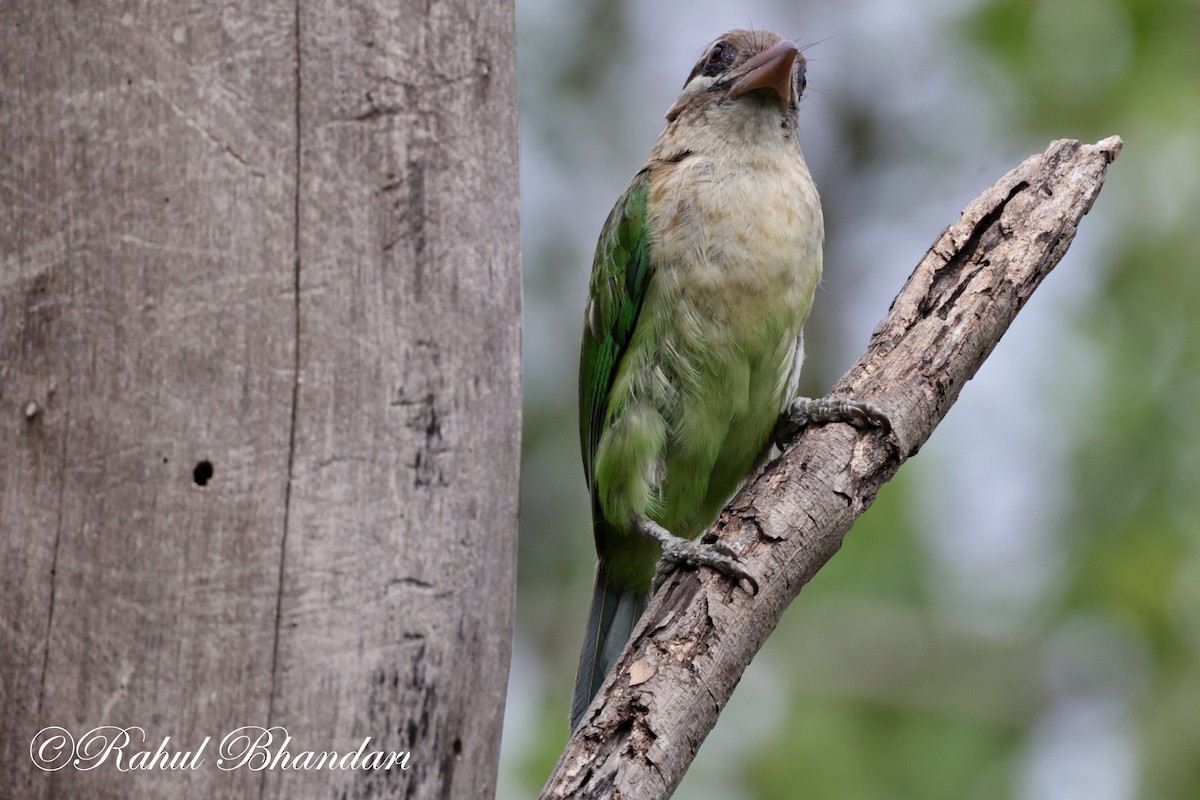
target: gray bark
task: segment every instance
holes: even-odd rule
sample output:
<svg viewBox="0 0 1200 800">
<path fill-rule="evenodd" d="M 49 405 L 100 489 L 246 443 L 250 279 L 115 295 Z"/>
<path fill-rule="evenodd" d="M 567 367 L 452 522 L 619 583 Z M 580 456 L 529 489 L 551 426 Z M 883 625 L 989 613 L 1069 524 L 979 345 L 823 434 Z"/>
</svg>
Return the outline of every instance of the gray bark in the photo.
<svg viewBox="0 0 1200 800">
<path fill-rule="evenodd" d="M 746 484 L 710 531 L 733 549 L 762 588 L 755 596 L 710 570 L 675 573 L 655 595 L 627 647 L 570 741 L 543 791 L 542 798 L 664 798 L 675 789 L 748 664 L 805 583 L 837 551 L 854 520 L 872 503 L 879 489 L 928 438 L 1041 281 L 1060 260 L 1103 185 L 1107 167 L 1120 152 L 1121 140 L 1114 136 L 1095 145 L 1055 141 L 1044 154 L 1031 157 L 970 204 L 933 245 L 900 292 L 861 358 L 832 389 L 831 395 L 874 402 L 887 413 L 894 427 L 890 435 L 858 432 L 844 424 L 809 429 Z"/>
<path fill-rule="evenodd" d="M 168 0 L 151 4 L 14 3 L 0 11 L 0 756 L 0 797 L 487 797 L 493 792 L 513 622 L 520 416 L 519 349 L 520 313 L 515 52 L 512 4 L 239 0 L 232 4 Z M 29 755 L 39 729 L 58 725 L 77 738 L 99 725 L 140 726 L 147 735 L 125 749 L 195 750 L 210 736 L 200 767 L 189 770 L 39 769 Z M 287 750 L 352 752 L 369 735 L 369 750 L 409 751 L 408 770 L 221 770 L 219 739 L 240 726 L 283 726 L 293 738 Z"/>
</svg>

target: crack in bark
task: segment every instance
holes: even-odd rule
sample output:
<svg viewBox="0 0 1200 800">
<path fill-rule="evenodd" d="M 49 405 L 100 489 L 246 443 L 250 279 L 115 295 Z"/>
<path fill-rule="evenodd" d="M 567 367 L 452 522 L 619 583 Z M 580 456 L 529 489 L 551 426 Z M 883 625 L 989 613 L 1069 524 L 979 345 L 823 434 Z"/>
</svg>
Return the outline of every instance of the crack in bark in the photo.
<svg viewBox="0 0 1200 800">
<path fill-rule="evenodd" d="M 301 382 L 301 260 L 302 124 L 302 69 L 301 0 L 295 0 L 293 31 L 295 42 L 295 99 L 293 168 L 294 172 L 293 211 L 293 374 L 290 408 L 282 532 L 280 539 L 280 550 L 267 715 L 267 727 L 273 726 L 279 668 L 284 590 L 286 574 L 288 536 L 290 529 L 295 460 L 299 393 Z M 265 796 L 267 773 L 264 769 L 259 786 L 259 800 Z"/>
</svg>

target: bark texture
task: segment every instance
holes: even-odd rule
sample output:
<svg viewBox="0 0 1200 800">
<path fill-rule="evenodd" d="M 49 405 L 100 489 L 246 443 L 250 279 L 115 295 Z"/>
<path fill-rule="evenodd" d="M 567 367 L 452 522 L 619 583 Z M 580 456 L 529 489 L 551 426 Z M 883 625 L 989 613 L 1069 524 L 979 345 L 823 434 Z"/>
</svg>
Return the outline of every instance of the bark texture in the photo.
<svg viewBox="0 0 1200 800">
<path fill-rule="evenodd" d="M 484 797 L 493 793 L 511 641 L 518 494 L 520 282 L 513 4 L 378 0 L 165 0 L 151 4 L 14 3 L 0 12 L 0 449 L 0 797 Z M 211 736 L 197 770 L 119 771 L 114 764 L 44 772 L 30 758 L 39 729 L 56 725 L 77 739 L 101 724 L 145 730 L 127 749 L 197 750 Z M 411 751 L 407 771 L 219 768 L 221 738 L 240 726 L 282 726 L 293 737 L 286 750 L 352 752 L 369 736 L 370 750 Z"/>
<path fill-rule="evenodd" d="M 801 588 L 838 549 L 854 520 L 871 505 L 880 487 L 925 442 L 1038 285 L 1062 257 L 1101 188 L 1109 165 L 1121 150 L 1121 139 L 1112 137 L 1094 145 L 1057 140 L 1042 154 L 1029 158 L 971 203 L 925 254 L 874 333 L 866 351 L 833 388 L 831 395 L 875 402 L 887 413 L 894 427 L 890 435 L 859 432 L 844 424 L 808 429 L 738 493 L 710 532 L 729 544 L 762 587 L 756 596 L 709 570 L 676 573 L 656 594 L 630 642 L 563 754 L 542 793 L 542 798 L 664 798 L 673 792 L 747 666 Z"/>
</svg>

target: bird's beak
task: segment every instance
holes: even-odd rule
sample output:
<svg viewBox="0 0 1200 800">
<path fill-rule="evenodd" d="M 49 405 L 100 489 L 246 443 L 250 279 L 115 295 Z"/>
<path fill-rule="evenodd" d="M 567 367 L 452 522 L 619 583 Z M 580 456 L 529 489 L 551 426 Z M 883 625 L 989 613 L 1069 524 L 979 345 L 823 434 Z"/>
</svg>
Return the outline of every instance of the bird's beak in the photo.
<svg viewBox="0 0 1200 800">
<path fill-rule="evenodd" d="M 792 88 L 792 69 L 798 50 L 797 46 L 789 40 L 783 40 L 747 61 L 730 76 L 732 83 L 728 96 L 733 99 L 756 89 L 770 89 L 777 94 L 782 108 L 786 112 L 791 101 Z"/>
</svg>

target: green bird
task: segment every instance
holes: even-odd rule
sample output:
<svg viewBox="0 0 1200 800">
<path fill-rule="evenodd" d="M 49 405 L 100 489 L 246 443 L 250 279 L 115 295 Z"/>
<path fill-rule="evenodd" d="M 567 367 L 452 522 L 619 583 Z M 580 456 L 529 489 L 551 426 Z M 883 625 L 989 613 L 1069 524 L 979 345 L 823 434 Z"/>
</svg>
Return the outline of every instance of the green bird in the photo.
<svg viewBox="0 0 1200 800">
<path fill-rule="evenodd" d="M 675 563 L 710 566 L 732 577 L 753 581 L 725 548 L 697 542 L 753 466 L 769 453 L 775 433 L 785 439 L 806 423 L 836 421 L 885 426 L 886 418 L 874 406 L 848 401 L 793 399 L 804 355 L 802 330 L 821 276 L 824 227 L 819 197 L 797 141 L 798 104 L 806 86 L 806 63 L 795 44 L 767 31 L 733 30 L 709 45 L 690 73 L 649 158 L 610 213 L 599 238 L 592 269 L 582 337 L 579 390 L 581 447 L 591 502 L 598 568 L 571 712 L 574 730 L 645 609 L 656 573 Z"/>
</svg>

